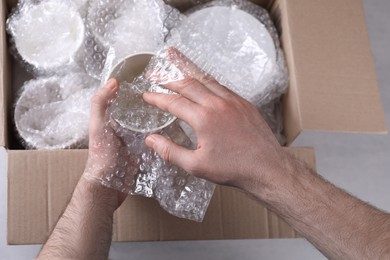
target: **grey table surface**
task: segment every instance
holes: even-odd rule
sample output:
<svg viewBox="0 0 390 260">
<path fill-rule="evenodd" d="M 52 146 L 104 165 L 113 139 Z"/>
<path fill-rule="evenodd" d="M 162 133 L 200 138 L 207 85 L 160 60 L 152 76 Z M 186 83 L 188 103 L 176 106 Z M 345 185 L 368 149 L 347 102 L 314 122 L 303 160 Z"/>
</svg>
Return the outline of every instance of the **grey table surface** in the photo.
<svg viewBox="0 0 390 260">
<path fill-rule="evenodd" d="M 315 133 L 310 133 L 300 137 L 294 145 L 311 146 L 316 148 L 317 164 L 319 173 L 332 182 L 363 200 L 369 202 L 382 209 L 390 212 L 390 135 Z M 188 260 L 197 259 L 271 259 L 275 260 L 290 259 L 326 259 L 323 255 L 304 239 L 279 239 L 277 240 L 247 240 L 213 241 L 154 242 L 124 243 L 113 243 L 110 253 L 110 259 L 184 259 Z M 390 122 L 390 92 L 388 88 L 390 81 L 390 20 L 387 16 L 390 12 L 390 0 L 365 0 L 365 8 L 374 58 L 387 121 Z M 7 180 L 6 176 L 7 162 L 7 155 L 4 149 L 0 147 L 0 259 L 33 259 L 41 245 L 13 246 L 7 246 L 6 240 Z"/>
</svg>

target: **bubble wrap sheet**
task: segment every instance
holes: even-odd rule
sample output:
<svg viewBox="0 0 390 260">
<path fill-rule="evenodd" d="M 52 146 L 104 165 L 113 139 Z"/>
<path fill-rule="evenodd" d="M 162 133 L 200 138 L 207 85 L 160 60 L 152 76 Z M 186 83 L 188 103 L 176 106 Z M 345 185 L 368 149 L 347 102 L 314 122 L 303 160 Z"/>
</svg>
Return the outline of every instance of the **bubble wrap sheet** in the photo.
<svg viewBox="0 0 390 260">
<path fill-rule="evenodd" d="M 150 62 L 145 73 L 138 77 L 132 82 L 122 82 L 115 98 L 111 100 L 107 113 L 106 129 L 101 139 L 106 141 L 100 144 L 106 150 L 112 147 L 120 147 L 118 153 L 107 171 L 99 177 L 88 175 L 93 179 L 108 187 L 133 195 L 142 195 L 148 197 L 154 197 L 166 211 L 176 216 L 197 221 L 202 221 L 213 193 L 215 185 L 205 180 L 194 177 L 178 167 L 165 162 L 159 155 L 145 145 L 144 141 L 146 136 L 153 132 L 163 135 L 180 145 L 192 149 L 195 145 L 182 129 L 178 120 L 175 121 L 175 117 L 152 106 L 143 101 L 142 94 L 146 91 L 165 93 L 173 93 L 160 86 L 162 84 L 179 80 L 191 75 L 181 70 L 168 60 L 167 49 L 162 49 Z M 105 157 L 110 157 L 110 155 L 101 154 Z"/>
<path fill-rule="evenodd" d="M 12 11 L 7 21 L 7 30 L 11 37 L 10 49 L 15 58 L 30 72 L 34 75 L 35 79 L 24 83 L 16 101 L 14 115 L 15 125 L 24 146 L 29 149 L 47 149 L 88 148 L 88 128 L 90 101 L 99 86 L 99 81 L 88 76 L 83 70 L 82 62 L 84 55 L 85 27 L 84 21 L 88 0 L 21 0 Z"/>
<path fill-rule="evenodd" d="M 86 148 L 88 144 L 88 126 L 90 106 L 90 99 L 97 90 L 100 82 L 82 73 L 76 73 L 65 76 L 56 76 L 40 78 L 28 81 L 24 84 L 20 95 L 15 105 L 15 109 L 14 118 L 17 130 L 24 141 L 27 148 L 46 149 Z"/>
<path fill-rule="evenodd" d="M 187 71 L 185 65 L 176 63 L 175 58 L 170 55 L 170 47 L 176 48 L 206 73 L 233 91 L 260 107 L 273 112 L 277 109 L 277 103 L 269 103 L 279 97 L 287 88 L 287 76 L 283 54 L 280 48 L 278 36 L 266 11 L 245 1 L 215 1 L 189 11 L 185 16 L 177 16 L 165 37 L 165 43 L 152 59 L 142 75 L 130 82 L 122 81 L 116 98 L 111 101 L 107 114 L 107 130 L 107 134 L 118 136 L 123 147 L 117 157 L 117 167 L 113 164 L 112 170 L 107 172 L 100 178 L 94 179 L 107 186 L 126 193 L 154 197 L 164 209 L 176 216 L 197 221 L 202 221 L 213 193 L 215 185 L 205 180 L 194 177 L 178 167 L 167 163 L 152 150 L 144 145 L 144 140 L 147 135 L 156 132 L 165 136 L 180 145 L 193 150 L 196 146 L 196 136 L 190 126 L 168 114 L 145 103 L 142 99 L 142 95 L 145 91 L 170 93 L 162 85 L 191 77 L 191 71 Z M 108 54 L 102 77 L 104 81 L 113 75 L 109 73 L 124 56 L 119 54 L 121 58 L 111 57 L 117 53 L 113 51 Z M 260 32 L 243 26 L 249 20 Z M 212 7 L 222 8 L 217 13 L 208 11 Z M 190 17 L 198 12 L 202 12 L 199 17 Z M 122 165 L 132 165 L 132 170 Z M 127 160 L 128 155 L 133 159 Z"/>
<path fill-rule="evenodd" d="M 105 0 L 89 1 L 89 3 L 86 20 L 87 31 L 85 45 L 85 56 L 84 65 L 86 70 L 89 75 L 100 79 L 104 65 L 108 56 L 116 60 L 110 61 L 114 63 L 131 54 L 139 52 L 156 52 L 163 45 L 169 31 L 175 23 L 173 22 L 181 15 L 178 11 L 167 5 L 161 0 L 150 0 L 146 1 L 132 0 L 121 0 L 117 1 Z M 111 52 L 116 54 L 107 54 Z"/>
<path fill-rule="evenodd" d="M 248 1 L 236 0 L 216 0 L 190 9 L 187 13 L 187 18 L 182 24 L 177 36 L 183 48 L 179 44 L 179 49 L 191 56 L 197 56 L 197 60 L 192 59 L 200 66 L 205 66 L 196 60 L 207 61 L 208 65 L 214 69 L 210 74 L 216 77 L 221 76 L 219 82 L 259 107 L 279 97 L 286 90 L 288 83 L 287 71 L 283 52 L 281 49 L 278 34 L 269 15 L 266 10 Z"/>
<path fill-rule="evenodd" d="M 20 62 L 31 72 L 39 75 L 56 74 L 60 73 L 65 74 L 72 70 L 75 71 L 80 69 L 83 57 L 83 44 L 85 36 L 85 28 L 82 16 L 79 11 L 83 5 L 79 0 L 48 0 L 44 1 L 30 0 L 21 0 L 13 10 L 7 21 L 7 30 L 11 37 L 11 51 Z"/>
</svg>

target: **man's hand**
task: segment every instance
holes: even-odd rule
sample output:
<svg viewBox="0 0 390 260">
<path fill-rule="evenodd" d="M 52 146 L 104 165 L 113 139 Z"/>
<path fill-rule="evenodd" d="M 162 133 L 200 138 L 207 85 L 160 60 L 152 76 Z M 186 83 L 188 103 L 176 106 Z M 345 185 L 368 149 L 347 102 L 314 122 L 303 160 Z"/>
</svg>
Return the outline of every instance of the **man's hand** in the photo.
<svg viewBox="0 0 390 260">
<path fill-rule="evenodd" d="M 89 125 L 89 153 L 87 167 L 87 171 L 90 168 L 102 170 L 100 171 L 106 170 L 115 165 L 116 161 L 116 156 L 123 144 L 119 138 L 115 135 L 113 130 L 106 122 L 106 112 L 109 100 L 115 97 L 116 92 L 118 91 L 119 85 L 118 81 L 114 79 L 110 79 L 94 96 L 91 101 L 91 109 Z"/>
<path fill-rule="evenodd" d="M 124 143 L 117 137 L 112 128 L 108 123 L 106 112 L 109 102 L 115 95 L 120 85 L 116 79 L 110 79 L 94 96 L 91 101 L 91 111 L 89 125 L 89 150 L 88 159 L 83 177 L 87 180 L 91 182 L 90 185 L 94 185 L 98 189 L 104 189 L 113 195 L 116 199 L 113 206 L 114 210 L 121 205 L 127 195 L 117 191 L 106 189 L 99 183 L 103 176 L 117 167 L 120 154 L 125 147 Z M 129 163 L 128 171 L 134 171 L 133 167 Z"/>
<path fill-rule="evenodd" d="M 127 195 L 105 187 L 98 181 L 102 175 L 116 166 L 118 154 L 123 145 L 121 141 L 113 134 L 113 130 L 106 122 L 105 117 L 107 106 L 109 101 L 115 94 L 118 88 L 118 82 L 112 79 L 103 87 L 98 92 L 92 99 L 90 122 L 89 128 L 90 140 L 90 147 L 87 165 L 84 173 L 77 185 L 70 201 L 65 211 L 57 223 L 52 233 L 39 254 L 38 259 L 107 259 L 111 242 L 112 235 L 113 213 L 125 199 Z"/>
<path fill-rule="evenodd" d="M 190 173 L 217 183 L 231 185 L 247 189 L 254 184 L 253 180 L 262 180 L 252 175 L 261 175 L 263 179 L 278 168 L 285 155 L 279 144 L 266 123 L 255 107 L 250 103 L 229 90 L 214 80 L 206 76 L 193 64 L 177 51 L 170 49 L 170 60 L 191 75 L 183 80 L 165 85 L 165 87 L 181 95 L 170 94 L 145 93 L 143 97 L 149 103 L 169 112 L 188 123 L 195 131 L 199 146 L 194 150 L 188 150 L 159 135 L 151 135 L 146 140 L 146 144 L 155 150 L 165 160 L 180 166 Z M 264 162 L 259 169 L 254 162 Z M 256 183 L 257 186 L 263 183 Z"/>
<path fill-rule="evenodd" d="M 275 212 L 331 259 L 390 259 L 390 216 L 353 197 L 324 180 L 304 164 L 283 151 L 258 111 L 249 103 L 206 76 L 182 55 L 175 50 L 171 50 L 171 60 L 189 76 L 183 80 L 165 85 L 180 95 L 145 93 L 144 98 L 147 102 L 173 114 L 187 123 L 195 130 L 199 146 L 194 150 L 188 150 L 159 135 L 151 135 L 146 140 L 146 144 L 151 147 L 166 160 L 180 166 L 192 174 L 218 183 L 236 186 L 249 192 Z"/>
</svg>

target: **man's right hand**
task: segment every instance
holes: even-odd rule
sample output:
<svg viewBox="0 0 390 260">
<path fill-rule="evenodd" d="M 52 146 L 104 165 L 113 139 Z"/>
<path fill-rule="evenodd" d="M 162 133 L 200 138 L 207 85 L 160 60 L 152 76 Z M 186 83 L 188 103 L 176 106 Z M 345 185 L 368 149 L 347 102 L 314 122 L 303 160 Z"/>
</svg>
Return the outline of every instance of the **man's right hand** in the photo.
<svg viewBox="0 0 390 260">
<path fill-rule="evenodd" d="M 165 160 L 181 167 L 193 175 L 210 180 L 216 183 L 230 185 L 250 190 L 252 185 L 264 185 L 266 179 L 271 177 L 269 173 L 276 172 L 284 158 L 286 156 L 264 119 L 253 105 L 210 78 L 205 76 L 203 72 L 176 50 L 169 49 L 169 59 L 180 68 L 188 72 L 189 76 L 182 80 L 165 85 L 165 87 L 179 94 L 145 93 L 143 97 L 147 102 L 173 114 L 190 125 L 195 131 L 198 142 L 197 148 L 193 150 L 186 149 L 174 143 L 161 135 L 151 135 L 146 140 L 146 144 L 157 152 Z"/>
<path fill-rule="evenodd" d="M 171 50 L 171 61 L 188 71 L 190 76 L 181 81 L 170 83 L 166 87 L 180 94 L 173 95 L 145 93 L 144 98 L 147 102 L 173 114 L 186 122 L 195 130 L 199 146 L 194 150 L 188 150 L 159 135 L 151 135 L 146 140 L 146 144 L 151 147 L 166 160 L 178 165 L 196 176 L 218 183 L 232 185 L 246 190 L 280 216 L 298 232 L 312 243 L 328 257 L 332 259 L 390 259 L 390 215 L 375 208 L 351 196 L 323 179 L 301 162 L 284 152 L 256 108 L 212 79 L 204 76 L 200 70 L 176 51 Z"/>
</svg>

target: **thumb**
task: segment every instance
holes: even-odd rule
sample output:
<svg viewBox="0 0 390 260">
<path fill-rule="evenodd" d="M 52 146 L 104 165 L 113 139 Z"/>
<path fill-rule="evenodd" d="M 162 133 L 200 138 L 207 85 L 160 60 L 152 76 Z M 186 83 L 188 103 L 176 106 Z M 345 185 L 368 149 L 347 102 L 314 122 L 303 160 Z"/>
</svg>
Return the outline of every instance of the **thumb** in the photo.
<svg viewBox="0 0 390 260">
<path fill-rule="evenodd" d="M 185 148 L 179 145 L 165 137 L 157 134 L 149 135 L 145 140 L 146 145 L 151 148 L 161 156 L 166 162 L 174 164 L 184 169 L 188 169 L 189 165 L 193 158 L 193 151 Z"/>
<path fill-rule="evenodd" d="M 104 119 L 109 100 L 114 97 L 115 94 L 118 89 L 119 85 L 118 81 L 115 79 L 110 79 L 94 96 L 91 101 L 91 118 L 100 121 L 98 120 L 103 121 Z"/>
<path fill-rule="evenodd" d="M 91 101 L 91 108 L 89 124 L 89 130 L 90 140 L 96 138 L 96 135 L 102 131 L 104 127 L 105 118 L 106 110 L 107 109 L 109 100 L 114 97 L 116 92 L 118 89 L 119 85 L 118 81 L 114 79 L 110 79 L 93 97 Z"/>
</svg>

